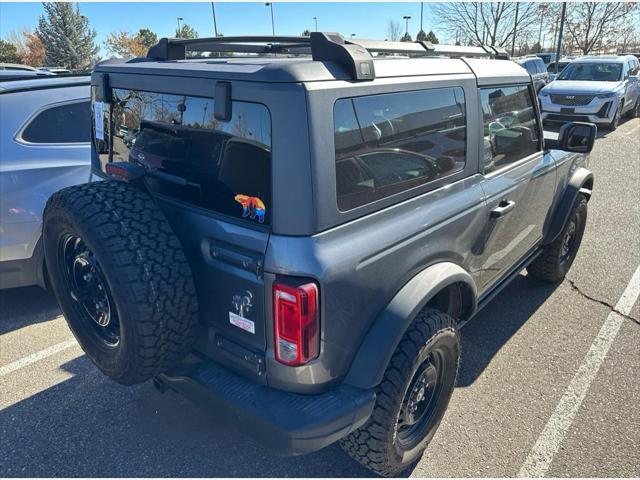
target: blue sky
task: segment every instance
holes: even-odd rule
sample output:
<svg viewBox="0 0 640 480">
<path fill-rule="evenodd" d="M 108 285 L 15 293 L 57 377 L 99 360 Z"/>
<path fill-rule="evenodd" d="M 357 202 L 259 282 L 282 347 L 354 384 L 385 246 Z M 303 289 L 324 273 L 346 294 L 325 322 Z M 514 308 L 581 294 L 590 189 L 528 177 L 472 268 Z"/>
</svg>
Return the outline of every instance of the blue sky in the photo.
<svg viewBox="0 0 640 480">
<path fill-rule="evenodd" d="M 390 19 L 401 22 L 404 29 L 403 15 L 410 15 L 409 30 L 414 39 L 420 25 L 420 3 L 358 3 L 293 3 L 274 3 L 274 13 L 276 34 L 289 35 L 300 35 L 304 29 L 314 30 L 314 16 L 318 17 L 318 30 L 337 31 L 347 36 L 354 32 L 360 38 L 385 38 L 387 26 Z M 176 17 L 182 17 L 186 23 L 196 28 L 200 36 L 213 36 L 211 2 L 197 3 L 178 2 L 166 3 L 117 3 L 87 2 L 80 4 L 81 13 L 89 18 L 90 25 L 97 30 L 97 41 L 102 48 L 101 55 L 106 56 L 103 45 L 104 40 L 110 32 L 120 30 L 132 32 L 142 27 L 148 27 L 160 36 L 173 36 L 177 25 Z M 263 3 L 230 3 L 222 2 L 215 5 L 218 31 L 227 35 L 258 34 L 271 34 L 271 22 L 269 8 Z M 42 3 L 18 3 L 2 1 L 0 5 L 0 37 L 4 38 L 12 31 L 18 31 L 25 27 L 32 30 L 36 27 L 39 15 L 43 13 Z M 431 28 L 438 34 L 437 24 L 433 18 L 430 4 L 424 3 L 424 29 L 428 32 Z"/>
</svg>

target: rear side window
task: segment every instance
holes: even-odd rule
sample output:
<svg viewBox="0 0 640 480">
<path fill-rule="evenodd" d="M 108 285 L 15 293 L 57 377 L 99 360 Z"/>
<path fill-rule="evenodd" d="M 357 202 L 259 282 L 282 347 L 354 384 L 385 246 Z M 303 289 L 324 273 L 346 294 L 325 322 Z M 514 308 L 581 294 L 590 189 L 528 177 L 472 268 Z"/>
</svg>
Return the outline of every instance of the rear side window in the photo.
<svg viewBox="0 0 640 480">
<path fill-rule="evenodd" d="M 232 118 L 228 121 L 218 121 L 214 115 L 214 99 L 208 98 L 119 89 L 113 89 L 111 160 L 132 162 L 186 179 L 187 185 L 178 185 L 149 177 L 145 180 L 152 191 L 175 199 L 225 215 L 267 225 L 270 221 L 271 185 L 271 125 L 269 112 L 264 105 L 237 101 L 232 102 Z"/>
<path fill-rule="evenodd" d="M 44 110 L 35 116 L 22 132 L 21 139 L 29 143 L 50 144 L 81 143 L 90 142 L 91 109 L 89 101 L 84 101 L 54 106 Z"/>
<path fill-rule="evenodd" d="M 482 88 L 480 92 L 484 125 L 484 172 L 487 173 L 517 161 L 539 151 L 541 147 L 539 127 L 533 104 L 531 92 L 528 86 L 521 85 Z"/>
<path fill-rule="evenodd" d="M 537 73 L 536 65 L 534 61 L 528 61 L 524 63 L 524 66 L 529 74 L 534 75 Z"/>
<path fill-rule="evenodd" d="M 544 63 L 541 59 L 537 59 L 535 62 L 537 69 L 538 73 L 546 73 L 546 68 Z"/>
<path fill-rule="evenodd" d="M 339 210 L 346 211 L 452 174 L 464 169 L 466 158 L 466 126 L 464 93 L 461 88 L 455 87 L 340 99 L 334 105 L 334 131 L 336 162 L 336 178 L 337 200 Z"/>
</svg>

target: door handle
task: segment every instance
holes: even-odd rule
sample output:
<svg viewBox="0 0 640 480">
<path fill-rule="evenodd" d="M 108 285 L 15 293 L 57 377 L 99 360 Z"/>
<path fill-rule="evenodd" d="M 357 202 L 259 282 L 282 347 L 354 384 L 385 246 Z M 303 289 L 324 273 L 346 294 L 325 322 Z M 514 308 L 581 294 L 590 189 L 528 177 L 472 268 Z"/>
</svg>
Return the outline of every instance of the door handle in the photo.
<svg viewBox="0 0 640 480">
<path fill-rule="evenodd" d="M 514 209 L 516 204 L 515 201 L 510 201 L 504 200 L 499 203 L 498 207 L 495 208 L 490 211 L 490 218 L 497 218 L 502 217 Z"/>
</svg>

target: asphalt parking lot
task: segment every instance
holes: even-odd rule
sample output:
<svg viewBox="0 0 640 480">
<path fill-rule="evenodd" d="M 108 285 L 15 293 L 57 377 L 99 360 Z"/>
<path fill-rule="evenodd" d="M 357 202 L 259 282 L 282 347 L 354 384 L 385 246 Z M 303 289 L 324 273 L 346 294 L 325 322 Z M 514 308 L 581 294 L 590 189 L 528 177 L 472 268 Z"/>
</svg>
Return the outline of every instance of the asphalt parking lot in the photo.
<svg viewBox="0 0 640 480">
<path fill-rule="evenodd" d="M 424 457 L 411 474 L 415 476 L 483 476 L 498 477 L 539 474 L 562 477 L 639 477 L 640 467 L 640 302 L 631 294 L 639 288 L 640 242 L 640 119 L 626 120 L 617 131 L 600 133 L 590 160 L 596 179 L 583 246 L 566 280 L 560 285 L 543 284 L 521 275 L 463 330 L 462 362 L 457 385 L 448 412 Z M 159 394 L 149 382 L 129 389 L 113 383 L 95 369 L 76 344 L 51 295 L 34 287 L 0 292 L 0 476 L 370 476 L 335 445 L 307 457 L 279 458 L 236 433 L 222 415 L 200 409 L 174 393 Z"/>
</svg>

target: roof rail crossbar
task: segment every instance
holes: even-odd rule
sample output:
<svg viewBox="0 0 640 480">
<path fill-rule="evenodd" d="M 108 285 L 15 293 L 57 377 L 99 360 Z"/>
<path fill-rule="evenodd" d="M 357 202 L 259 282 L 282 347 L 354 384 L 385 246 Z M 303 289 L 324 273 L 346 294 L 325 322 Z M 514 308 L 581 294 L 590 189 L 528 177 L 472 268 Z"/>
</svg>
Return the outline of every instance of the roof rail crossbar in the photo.
<svg viewBox="0 0 640 480">
<path fill-rule="evenodd" d="M 340 33 L 312 32 L 309 37 L 287 36 L 238 36 L 195 39 L 173 39 L 163 38 L 147 52 L 147 58 L 160 61 L 186 59 L 186 51 L 271 54 L 283 53 L 294 54 L 310 54 L 315 61 L 334 61 L 345 67 L 354 80 L 374 80 L 375 74 L 372 52 L 381 53 L 400 53 L 421 56 L 478 57 L 490 57 L 500 59 L 509 59 L 508 53 L 504 49 L 483 45 L 475 47 L 471 46 L 443 45 L 426 42 L 394 42 L 356 39 L 346 40 Z"/>
</svg>

